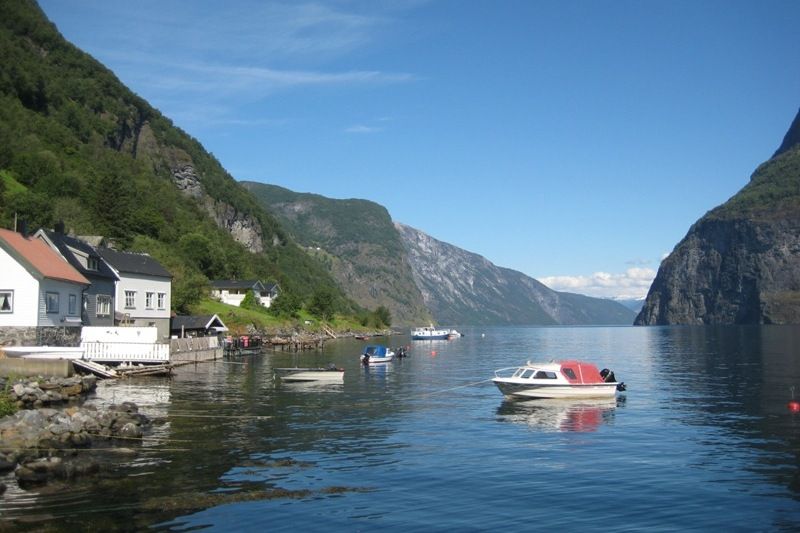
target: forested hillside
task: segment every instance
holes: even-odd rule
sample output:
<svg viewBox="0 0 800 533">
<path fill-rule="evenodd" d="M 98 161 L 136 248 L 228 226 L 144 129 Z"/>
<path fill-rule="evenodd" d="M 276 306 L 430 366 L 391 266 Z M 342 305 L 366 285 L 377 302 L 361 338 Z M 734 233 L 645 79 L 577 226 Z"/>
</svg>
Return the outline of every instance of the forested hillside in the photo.
<svg viewBox="0 0 800 533">
<path fill-rule="evenodd" d="M 269 216 L 201 145 L 124 85 L 107 68 L 66 41 L 32 0 L 0 0 L 0 211 L 0 226 L 11 228 L 15 218 L 26 220 L 29 228 L 50 227 L 63 220 L 68 230 L 78 235 L 102 235 L 114 240 L 119 248 L 150 252 L 173 273 L 173 304 L 179 311 L 187 311 L 204 293 L 208 278 L 256 278 L 278 281 L 284 290 L 306 300 L 316 291 L 331 291 L 343 309 L 353 308 L 327 272 L 296 245 L 273 217 Z"/>
<path fill-rule="evenodd" d="M 402 242 L 385 207 L 370 201 L 358 199 L 330 199 L 317 194 L 299 193 L 277 186 L 253 182 L 243 182 L 264 207 L 277 216 L 281 223 L 297 242 L 302 245 L 328 269 L 349 297 L 371 309 L 383 306 L 389 309 L 395 324 L 427 324 L 432 318 L 423 301 L 421 292 L 415 284 Z"/>
</svg>

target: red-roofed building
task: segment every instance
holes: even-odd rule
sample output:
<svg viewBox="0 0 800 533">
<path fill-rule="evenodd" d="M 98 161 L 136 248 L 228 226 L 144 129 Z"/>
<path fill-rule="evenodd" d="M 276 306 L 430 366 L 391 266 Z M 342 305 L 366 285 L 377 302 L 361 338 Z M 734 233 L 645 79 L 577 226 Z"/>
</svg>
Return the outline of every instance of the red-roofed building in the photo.
<svg viewBox="0 0 800 533">
<path fill-rule="evenodd" d="M 74 328 L 77 332 L 82 324 L 81 319 L 82 294 L 89 285 L 90 281 L 74 268 L 61 256 L 41 240 L 4 229 L 0 229 L 0 328 L 32 328 L 38 331 L 42 328 Z"/>
</svg>

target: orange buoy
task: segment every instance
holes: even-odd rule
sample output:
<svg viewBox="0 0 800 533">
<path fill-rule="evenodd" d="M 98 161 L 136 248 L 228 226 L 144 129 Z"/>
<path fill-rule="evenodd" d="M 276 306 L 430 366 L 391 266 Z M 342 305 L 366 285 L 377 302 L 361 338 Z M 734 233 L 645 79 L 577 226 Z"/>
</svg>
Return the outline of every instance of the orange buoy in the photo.
<svg viewBox="0 0 800 533">
<path fill-rule="evenodd" d="M 787 407 L 791 413 L 795 413 L 800 412 L 800 401 L 795 400 L 794 395 L 794 386 L 790 387 L 792 399 L 788 402 Z"/>
</svg>

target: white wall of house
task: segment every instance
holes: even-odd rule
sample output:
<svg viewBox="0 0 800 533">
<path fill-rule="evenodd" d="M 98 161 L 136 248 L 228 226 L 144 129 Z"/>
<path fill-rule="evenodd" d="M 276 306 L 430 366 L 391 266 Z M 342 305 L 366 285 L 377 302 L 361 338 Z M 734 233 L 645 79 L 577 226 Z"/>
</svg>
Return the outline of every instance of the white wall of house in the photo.
<svg viewBox="0 0 800 533">
<path fill-rule="evenodd" d="M 81 327 L 82 293 L 85 286 L 78 284 L 44 278 L 39 285 L 38 298 L 38 326 L 71 327 Z M 52 308 L 48 310 L 48 299 L 58 303 Z"/>
<path fill-rule="evenodd" d="M 252 289 L 231 290 L 225 289 L 214 289 L 212 292 L 212 296 L 218 298 L 221 302 L 229 305 L 240 306 L 247 292 Z"/>
<path fill-rule="evenodd" d="M 120 273 L 115 292 L 115 303 L 116 311 L 127 314 L 133 318 L 169 318 L 171 302 L 171 280 L 163 278 L 140 275 L 134 275 L 127 273 Z M 126 291 L 132 291 L 134 295 L 133 302 L 126 300 Z M 158 293 L 164 294 L 163 302 L 159 302 Z M 148 305 L 147 293 L 152 294 L 152 298 Z"/>
<path fill-rule="evenodd" d="M 229 305 L 240 306 L 247 292 L 254 292 L 253 289 L 212 289 L 212 296 L 220 300 L 221 302 Z M 260 296 L 259 294 L 255 294 L 255 298 L 263 307 L 270 308 L 273 299 L 270 295 Z"/>
<path fill-rule="evenodd" d="M 261 296 L 258 298 L 261 305 L 267 308 L 271 306 L 272 301 L 272 297 L 269 295 L 265 295 L 267 296 Z"/>
<path fill-rule="evenodd" d="M 12 312 L 0 312 L 0 327 L 34 327 L 38 325 L 39 294 L 39 282 L 21 265 L 4 250 L 0 248 L 0 289 L 0 293 L 12 292 Z"/>
<path fill-rule="evenodd" d="M 127 321 L 136 326 L 157 326 L 161 338 L 169 337 L 171 298 L 171 280 L 166 278 L 119 272 L 120 280 L 116 283 L 115 294 L 115 310 L 126 316 Z M 133 299 L 126 297 L 129 291 L 133 293 Z M 159 301 L 159 294 L 163 294 L 163 301 Z M 148 303 L 148 294 L 152 295 Z"/>
</svg>

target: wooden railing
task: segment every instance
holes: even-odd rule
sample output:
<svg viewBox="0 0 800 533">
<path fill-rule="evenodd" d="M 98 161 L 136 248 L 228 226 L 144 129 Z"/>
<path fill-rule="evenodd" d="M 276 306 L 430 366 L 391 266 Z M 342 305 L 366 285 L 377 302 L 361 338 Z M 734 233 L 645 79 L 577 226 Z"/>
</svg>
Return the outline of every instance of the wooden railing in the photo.
<svg viewBox="0 0 800 533">
<path fill-rule="evenodd" d="M 168 362 L 170 358 L 170 348 L 169 344 L 163 343 L 116 343 L 94 342 L 84 342 L 80 344 L 84 349 L 84 354 L 83 358 L 87 360 L 101 362 L 105 361 L 114 362 L 139 362 L 143 363 L 164 362 Z"/>
</svg>

